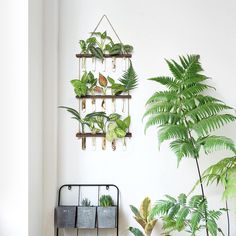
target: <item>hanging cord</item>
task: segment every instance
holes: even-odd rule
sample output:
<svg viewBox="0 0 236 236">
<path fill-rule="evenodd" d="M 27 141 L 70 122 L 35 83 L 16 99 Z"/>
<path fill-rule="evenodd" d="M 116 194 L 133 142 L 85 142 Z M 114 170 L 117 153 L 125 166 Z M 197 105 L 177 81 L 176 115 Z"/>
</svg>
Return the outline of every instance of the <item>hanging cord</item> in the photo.
<svg viewBox="0 0 236 236">
<path fill-rule="evenodd" d="M 94 35 L 94 34 L 104 18 L 106 18 L 106 20 L 107 20 L 109 24 L 116 36 L 120 43 L 123 44 L 119 36 L 111 23 L 107 16 L 104 14 L 99 21 L 97 25 L 91 34 L 91 36 Z"/>
</svg>

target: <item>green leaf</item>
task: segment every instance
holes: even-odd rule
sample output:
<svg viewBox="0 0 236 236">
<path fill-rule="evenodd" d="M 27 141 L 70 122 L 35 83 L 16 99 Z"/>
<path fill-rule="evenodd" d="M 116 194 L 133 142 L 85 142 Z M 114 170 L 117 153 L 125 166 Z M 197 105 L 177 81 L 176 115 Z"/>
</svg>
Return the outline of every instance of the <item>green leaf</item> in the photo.
<svg viewBox="0 0 236 236">
<path fill-rule="evenodd" d="M 215 221 L 208 219 L 207 224 L 207 226 L 211 236 L 217 236 L 217 225 Z"/>
<path fill-rule="evenodd" d="M 184 228 L 185 220 L 190 212 L 190 210 L 186 207 L 184 207 L 180 209 L 176 217 L 177 217 L 176 224 L 176 226 L 177 230 L 181 231 Z"/>
<path fill-rule="evenodd" d="M 198 211 L 194 211 L 191 216 L 191 218 L 190 223 L 192 232 L 194 235 L 197 230 L 198 230 L 200 221 L 201 221 L 202 216 L 200 212 Z"/>
<path fill-rule="evenodd" d="M 128 69 L 119 80 L 124 87 L 125 88 L 124 91 L 127 92 L 134 89 L 138 86 L 138 82 L 137 75 L 133 68 L 132 63 L 130 63 L 130 65 Z"/>
<path fill-rule="evenodd" d="M 195 151 L 195 147 L 193 145 L 189 140 L 184 140 L 178 139 L 176 140 L 171 142 L 170 145 L 171 150 L 176 154 L 178 161 L 178 166 L 179 164 L 183 157 L 194 157 L 196 155 Z"/>
<path fill-rule="evenodd" d="M 148 80 L 154 81 L 166 86 L 168 88 L 171 90 L 174 90 L 178 89 L 179 85 L 177 81 L 175 81 L 172 77 L 168 77 L 163 76 L 159 77 L 149 78 Z"/>
<path fill-rule="evenodd" d="M 168 102 L 173 101 L 177 99 L 178 95 L 175 91 L 158 91 L 160 92 L 156 92 L 150 97 L 146 103 L 146 105 L 147 105 L 159 102 Z"/>
<path fill-rule="evenodd" d="M 131 121 L 131 117 L 129 116 L 127 116 L 123 121 L 125 124 L 127 128 L 129 128 Z"/>
<path fill-rule="evenodd" d="M 187 198 L 186 194 L 182 193 L 178 196 L 178 201 L 181 205 L 185 205 L 186 204 L 186 200 Z"/>
<path fill-rule="evenodd" d="M 165 125 L 165 126 L 159 129 L 158 134 L 159 142 L 161 143 L 167 140 L 176 139 L 187 139 L 188 137 L 186 126 L 185 128 L 184 125 Z"/>
<path fill-rule="evenodd" d="M 108 76 L 107 79 L 111 85 L 115 84 L 115 80 Z"/>
<path fill-rule="evenodd" d="M 125 130 L 129 127 L 127 127 L 125 122 L 119 119 L 117 119 L 116 122 L 117 126 L 124 131 L 127 131 Z"/>
<path fill-rule="evenodd" d="M 88 88 L 86 84 L 87 83 L 85 83 L 80 80 L 71 80 L 71 84 L 73 85 L 75 93 L 76 93 L 76 95 L 80 96 L 78 97 L 85 96 L 87 93 Z"/>
<path fill-rule="evenodd" d="M 135 235 L 136 236 L 144 236 L 144 234 L 137 228 L 129 227 L 129 231 Z"/>
<path fill-rule="evenodd" d="M 201 144 L 206 154 L 208 154 L 214 151 L 225 150 L 229 150 L 233 152 L 234 153 L 236 153 L 236 149 L 233 140 L 232 140 L 229 138 L 223 136 L 219 136 L 211 135 L 213 136 L 202 137 L 204 138 L 199 138 L 197 142 L 199 146 Z"/>
<path fill-rule="evenodd" d="M 90 45 L 89 50 L 93 56 L 99 59 L 103 59 L 103 54 L 102 50 L 98 47 L 91 46 Z"/>
<path fill-rule="evenodd" d="M 228 123 L 232 122 L 236 120 L 236 117 L 230 114 L 222 114 L 220 115 L 214 115 L 208 118 L 200 120 L 200 121 L 194 124 L 193 123 L 192 129 L 200 136 L 204 135 L 208 135 L 210 132 L 214 131 L 224 125 Z"/>
<path fill-rule="evenodd" d="M 116 129 L 115 127 L 115 132 L 117 137 L 120 138 L 122 138 L 126 136 L 126 131 L 125 131 L 122 129 L 118 127 Z"/>
<path fill-rule="evenodd" d="M 132 212 L 133 212 L 136 217 L 141 218 L 140 212 L 139 211 L 135 206 L 131 205 L 130 204 L 130 208 Z"/>
</svg>

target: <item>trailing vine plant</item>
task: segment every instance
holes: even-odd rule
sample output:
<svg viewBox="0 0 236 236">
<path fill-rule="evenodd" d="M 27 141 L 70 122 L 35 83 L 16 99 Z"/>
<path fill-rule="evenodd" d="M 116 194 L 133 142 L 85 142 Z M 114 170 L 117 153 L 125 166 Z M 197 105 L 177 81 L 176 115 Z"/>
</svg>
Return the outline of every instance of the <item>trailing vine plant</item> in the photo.
<svg viewBox="0 0 236 236">
<path fill-rule="evenodd" d="M 172 60 L 165 60 L 173 76 L 162 76 L 148 79 L 165 86 L 167 90 L 155 92 L 148 100 L 146 104 L 147 108 L 144 116 L 147 120 L 145 128 L 145 132 L 150 126 L 154 126 L 158 128 L 158 138 L 160 144 L 165 141 L 170 141 L 169 145 L 172 151 L 177 155 L 178 166 L 183 157 L 190 157 L 194 159 L 198 175 L 198 182 L 200 186 L 202 199 L 204 203 L 203 206 L 207 204 L 203 182 L 206 181 L 209 183 L 214 182 L 223 182 L 226 188 L 225 195 L 230 194 L 232 189 L 232 184 L 235 184 L 235 165 L 235 157 L 223 161 L 229 162 L 228 166 L 231 170 L 221 169 L 223 163 L 219 163 L 211 167 L 202 175 L 200 169 L 199 160 L 202 149 L 207 155 L 217 150 L 227 150 L 231 152 L 235 155 L 235 147 L 233 142 L 230 138 L 223 136 L 218 136 L 211 133 L 228 123 L 235 121 L 236 117 L 229 112 L 233 108 L 216 98 L 203 93 L 209 89 L 215 89 L 204 82 L 209 78 L 202 74 L 203 70 L 199 61 L 199 55 L 179 56 L 179 62 Z M 205 206 L 203 216 L 206 233 L 207 236 L 216 234 L 217 225 L 212 223 L 209 218 L 209 212 Z"/>
</svg>

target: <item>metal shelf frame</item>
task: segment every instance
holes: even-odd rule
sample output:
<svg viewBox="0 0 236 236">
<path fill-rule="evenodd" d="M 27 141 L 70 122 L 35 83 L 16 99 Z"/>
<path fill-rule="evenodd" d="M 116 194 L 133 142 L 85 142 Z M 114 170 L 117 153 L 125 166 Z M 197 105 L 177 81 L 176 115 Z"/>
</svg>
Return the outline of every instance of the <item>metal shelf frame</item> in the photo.
<svg viewBox="0 0 236 236">
<path fill-rule="evenodd" d="M 81 188 L 84 187 L 96 187 L 97 189 L 97 195 L 98 207 L 99 205 L 100 191 L 101 187 L 105 187 L 106 189 L 107 190 L 111 188 L 115 188 L 116 192 L 116 198 L 115 200 L 117 209 L 116 216 L 116 225 L 117 227 L 112 229 L 116 230 L 116 236 L 120 235 L 119 234 L 119 211 L 120 191 L 118 187 L 116 185 L 112 184 L 65 184 L 61 186 L 58 191 L 58 206 L 62 206 L 61 203 L 62 193 L 62 189 L 63 189 L 67 188 L 69 191 L 74 187 L 78 188 L 78 201 L 77 206 L 80 206 L 80 202 Z M 99 236 L 99 229 L 103 229 L 96 226 L 97 236 Z M 59 228 L 57 227 L 56 231 L 56 235 L 59 236 Z M 77 235 L 79 235 L 79 230 L 78 228 L 74 228 L 77 229 Z"/>
</svg>

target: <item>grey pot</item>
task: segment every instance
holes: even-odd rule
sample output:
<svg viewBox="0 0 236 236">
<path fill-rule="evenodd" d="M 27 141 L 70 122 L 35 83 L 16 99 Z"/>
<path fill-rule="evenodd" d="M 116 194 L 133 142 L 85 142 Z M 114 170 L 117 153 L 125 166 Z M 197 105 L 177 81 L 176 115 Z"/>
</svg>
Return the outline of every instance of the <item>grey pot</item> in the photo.
<svg viewBox="0 0 236 236">
<path fill-rule="evenodd" d="M 75 228 L 76 210 L 76 206 L 57 206 L 56 209 L 55 214 L 56 224 L 58 228 Z"/>
<path fill-rule="evenodd" d="M 98 217 L 97 222 L 98 228 L 116 228 L 117 226 L 117 208 L 116 206 L 112 206 L 110 207 L 98 207 L 97 210 L 97 215 Z"/>
<path fill-rule="evenodd" d="M 77 208 L 77 218 L 76 227 L 78 228 L 91 229 L 96 227 L 96 207 L 86 207 L 80 206 L 78 207 Z"/>
</svg>

